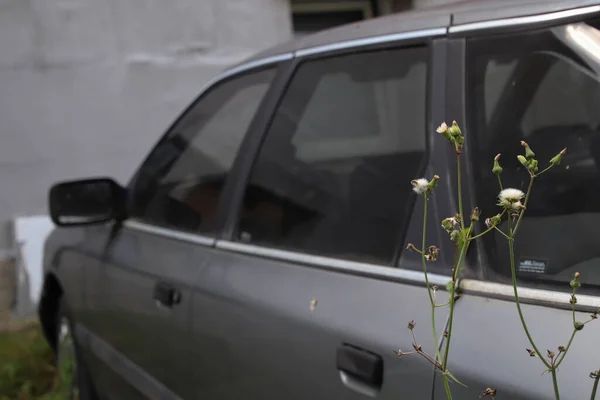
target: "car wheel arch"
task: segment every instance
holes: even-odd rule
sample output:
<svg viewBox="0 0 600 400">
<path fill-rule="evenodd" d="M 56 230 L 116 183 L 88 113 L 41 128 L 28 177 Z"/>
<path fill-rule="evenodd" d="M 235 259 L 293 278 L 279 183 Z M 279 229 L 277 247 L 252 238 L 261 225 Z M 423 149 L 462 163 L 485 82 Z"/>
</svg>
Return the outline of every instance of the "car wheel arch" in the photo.
<svg viewBox="0 0 600 400">
<path fill-rule="evenodd" d="M 55 273 L 49 271 L 45 277 L 40 299 L 38 309 L 38 313 L 43 333 L 50 346 L 56 351 L 57 339 L 57 314 L 59 310 L 60 301 L 64 293 L 63 287 Z"/>
</svg>

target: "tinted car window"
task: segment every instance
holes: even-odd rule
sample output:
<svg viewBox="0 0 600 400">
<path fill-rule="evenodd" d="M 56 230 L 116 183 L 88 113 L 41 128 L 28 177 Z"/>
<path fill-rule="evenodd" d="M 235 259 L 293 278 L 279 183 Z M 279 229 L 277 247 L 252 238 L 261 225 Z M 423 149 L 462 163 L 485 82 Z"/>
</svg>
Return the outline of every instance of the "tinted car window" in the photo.
<svg viewBox="0 0 600 400">
<path fill-rule="evenodd" d="M 173 128 L 151 153 L 140 170 L 134 182 L 131 211 L 133 216 L 145 222 L 165 227 L 195 232 L 213 232 L 219 199 L 228 174 L 231 169 L 240 145 L 254 115 L 269 86 L 274 74 L 274 70 L 265 70 L 230 79 L 217 85 L 199 99 L 180 119 Z"/>
<path fill-rule="evenodd" d="M 414 201 L 409 181 L 419 174 L 425 160 L 427 48 L 411 48 L 400 50 L 388 50 L 322 59 L 301 64 L 296 72 L 271 124 L 252 171 L 244 198 L 238 232 L 239 240 L 260 245 L 356 260 L 387 264 L 392 261 L 396 247 L 401 244 L 406 218 Z"/>
<path fill-rule="evenodd" d="M 522 279 L 568 282 L 576 270 L 584 274 L 586 281 L 600 284 L 600 237 L 597 233 L 600 224 L 600 144 L 600 59 L 595 49 L 600 48 L 600 24 L 596 22 L 576 23 L 525 34 L 497 37 L 472 39 L 469 43 L 468 94 L 473 140 L 477 180 L 478 202 L 490 215 L 493 211 L 498 186 L 491 172 L 491 161 L 496 153 L 502 153 L 505 167 L 503 177 L 505 185 L 525 190 L 529 177 L 516 160 L 516 155 L 522 153 L 519 141 L 526 140 L 545 167 L 549 159 L 566 146 L 569 150 L 562 164 L 535 181 L 526 215 L 516 241 L 517 270 Z M 497 234 L 487 236 L 485 244 L 493 269 L 505 277 L 510 275 L 507 243 Z M 498 81 L 496 74 L 499 64 L 511 73 L 509 78 Z"/>
</svg>

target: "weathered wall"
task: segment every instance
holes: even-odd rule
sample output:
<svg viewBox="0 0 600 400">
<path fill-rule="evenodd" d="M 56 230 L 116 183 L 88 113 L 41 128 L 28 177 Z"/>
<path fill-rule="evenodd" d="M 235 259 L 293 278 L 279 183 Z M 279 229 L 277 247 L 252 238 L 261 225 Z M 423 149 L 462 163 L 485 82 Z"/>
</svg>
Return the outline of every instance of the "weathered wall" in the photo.
<svg viewBox="0 0 600 400">
<path fill-rule="evenodd" d="M 0 0 L 0 250 L 10 244 L 6 221 L 15 216 L 46 213 L 46 191 L 54 181 L 97 175 L 110 175 L 125 183 L 147 151 L 182 108 L 191 101 L 205 82 L 225 67 L 291 36 L 289 0 Z"/>
</svg>

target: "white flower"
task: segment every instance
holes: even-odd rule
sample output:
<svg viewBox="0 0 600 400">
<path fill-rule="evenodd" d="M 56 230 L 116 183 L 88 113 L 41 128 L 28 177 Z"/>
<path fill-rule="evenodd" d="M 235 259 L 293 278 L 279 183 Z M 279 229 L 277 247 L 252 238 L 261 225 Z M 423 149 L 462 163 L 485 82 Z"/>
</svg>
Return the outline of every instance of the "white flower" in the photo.
<svg viewBox="0 0 600 400">
<path fill-rule="evenodd" d="M 499 200 L 499 205 L 508 208 L 517 209 L 521 207 L 521 204 L 520 200 L 524 197 L 524 193 L 520 190 L 512 188 L 509 188 L 502 190 L 498 196 Z"/>
<path fill-rule="evenodd" d="M 411 182 L 413 186 L 413 191 L 418 194 L 421 195 L 427 192 L 429 188 L 429 182 L 428 180 L 424 178 L 420 178 L 412 181 Z"/>
<path fill-rule="evenodd" d="M 448 128 L 447 124 L 444 121 L 436 130 L 436 132 L 442 134 L 446 132 L 447 132 Z"/>
</svg>

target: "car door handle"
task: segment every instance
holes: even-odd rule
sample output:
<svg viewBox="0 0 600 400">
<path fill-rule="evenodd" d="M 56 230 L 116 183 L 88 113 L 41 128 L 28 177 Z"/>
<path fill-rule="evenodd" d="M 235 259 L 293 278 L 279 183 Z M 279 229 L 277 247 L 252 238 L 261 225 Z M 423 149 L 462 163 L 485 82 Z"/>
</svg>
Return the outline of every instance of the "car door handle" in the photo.
<svg viewBox="0 0 600 400">
<path fill-rule="evenodd" d="M 181 294 L 179 290 L 166 283 L 162 282 L 158 282 L 154 289 L 154 293 L 153 297 L 157 304 L 157 306 L 163 306 L 171 308 L 181 302 Z"/>
<path fill-rule="evenodd" d="M 343 384 L 350 389 L 370 397 L 376 397 L 381 387 L 383 380 L 383 359 L 378 355 L 348 344 L 345 344 L 337 349 L 337 366 Z"/>
</svg>

